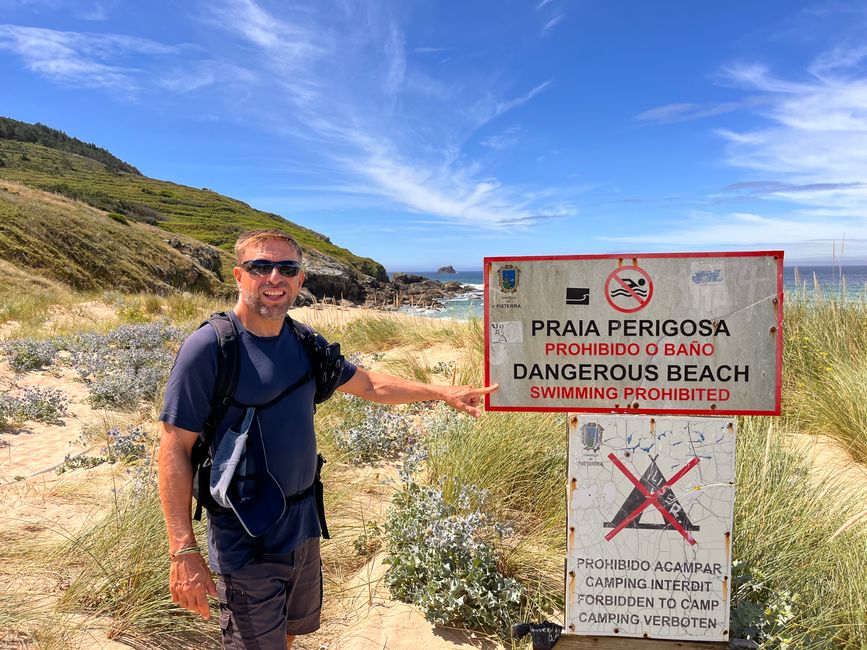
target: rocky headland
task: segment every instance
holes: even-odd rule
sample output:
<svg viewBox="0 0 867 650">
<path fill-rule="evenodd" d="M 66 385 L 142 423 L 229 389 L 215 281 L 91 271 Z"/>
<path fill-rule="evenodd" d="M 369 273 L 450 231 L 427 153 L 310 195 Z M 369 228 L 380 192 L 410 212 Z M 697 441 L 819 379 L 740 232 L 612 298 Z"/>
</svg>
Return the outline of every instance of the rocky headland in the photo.
<svg viewBox="0 0 867 650">
<path fill-rule="evenodd" d="M 307 273 L 304 287 L 296 302 L 296 306 L 306 306 L 318 302 L 338 304 L 345 306 L 359 306 L 388 311 L 397 310 L 405 306 L 410 306 L 428 309 L 442 309 L 445 301 L 472 291 L 473 287 L 456 282 L 443 282 L 408 273 L 395 273 L 391 280 L 364 275 L 347 266 L 327 257 L 312 254 L 305 258 Z"/>
</svg>

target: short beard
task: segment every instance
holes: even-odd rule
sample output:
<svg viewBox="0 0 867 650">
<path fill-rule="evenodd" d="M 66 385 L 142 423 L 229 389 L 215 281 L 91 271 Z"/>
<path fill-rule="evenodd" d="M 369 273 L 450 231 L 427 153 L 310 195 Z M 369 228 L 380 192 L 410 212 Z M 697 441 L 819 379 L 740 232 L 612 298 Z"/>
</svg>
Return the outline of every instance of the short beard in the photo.
<svg viewBox="0 0 867 650">
<path fill-rule="evenodd" d="M 262 317 L 269 320 L 283 320 L 287 314 L 290 304 L 270 306 L 261 303 L 257 295 L 253 294 L 243 294 L 243 300 L 247 307 Z"/>
</svg>

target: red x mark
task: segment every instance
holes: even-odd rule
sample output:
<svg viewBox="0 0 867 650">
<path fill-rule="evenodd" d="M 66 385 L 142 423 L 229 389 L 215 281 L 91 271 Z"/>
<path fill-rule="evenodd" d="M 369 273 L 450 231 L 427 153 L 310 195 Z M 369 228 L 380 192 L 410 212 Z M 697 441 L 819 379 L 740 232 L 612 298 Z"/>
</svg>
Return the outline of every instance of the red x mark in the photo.
<svg viewBox="0 0 867 650">
<path fill-rule="evenodd" d="M 693 458 L 654 493 L 650 493 L 640 481 L 634 477 L 631 473 L 612 452 L 608 457 L 625 475 L 645 497 L 645 501 L 610 532 L 604 537 L 608 542 L 618 533 L 642 513 L 651 504 L 655 506 L 663 516 L 686 540 L 691 546 L 697 542 L 692 535 L 684 529 L 668 510 L 660 504 L 659 497 L 690 470 L 700 462 L 698 457 Z"/>
</svg>

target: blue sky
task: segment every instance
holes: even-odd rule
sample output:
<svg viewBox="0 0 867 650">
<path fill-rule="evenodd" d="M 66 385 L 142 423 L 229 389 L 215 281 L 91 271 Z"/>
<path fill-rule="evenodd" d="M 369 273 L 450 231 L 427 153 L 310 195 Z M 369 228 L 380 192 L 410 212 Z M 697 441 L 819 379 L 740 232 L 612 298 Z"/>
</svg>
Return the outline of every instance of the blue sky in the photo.
<svg viewBox="0 0 867 650">
<path fill-rule="evenodd" d="M 783 248 L 792 262 L 867 262 L 867 8 L 864 2 L 601 2 L 554 0 L 477 2 L 273 1 L 236 0 L 127 2 L 107 0 L 0 0 L 0 114 L 23 120 L 38 121 L 104 147 L 152 177 L 219 191 L 328 235 L 336 243 L 383 262 L 389 270 L 426 270 L 450 263 L 460 270 L 480 268 L 483 256 Z"/>
</svg>

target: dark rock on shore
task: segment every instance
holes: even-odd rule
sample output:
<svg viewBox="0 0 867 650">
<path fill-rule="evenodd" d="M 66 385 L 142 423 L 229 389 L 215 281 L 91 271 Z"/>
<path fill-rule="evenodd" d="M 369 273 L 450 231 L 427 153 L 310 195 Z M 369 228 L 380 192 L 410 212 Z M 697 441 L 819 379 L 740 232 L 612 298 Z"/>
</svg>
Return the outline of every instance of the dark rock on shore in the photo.
<svg viewBox="0 0 867 650">
<path fill-rule="evenodd" d="M 472 290 L 472 287 L 456 282 L 445 283 L 418 275 L 403 273 L 395 273 L 393 281 L 389 283 L 378 283 L 378 286 L 370 286 L 365 306 L 389 310 L 395 310 L 402 306 L 412 306 L 430 309 L 442 308 L 442 302 Z"/>
<path fill-rule="evenodd" d="M 304 264 L 305 268 L 305 278 L 304 285 L 311 295 L 320 301 L 326 298 L 337 300 L 345 299 L 361 305 L 365 302 L 367 293 L 366 283 L 369 281 L 378 282 L 369 276 L 363 275 L 348 265 L 316 251 L 308 250 L 305 254 Z"/>
</svg>

